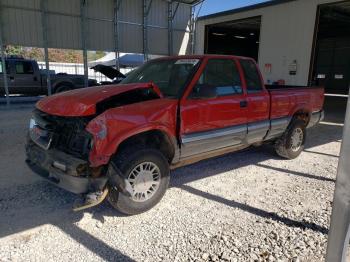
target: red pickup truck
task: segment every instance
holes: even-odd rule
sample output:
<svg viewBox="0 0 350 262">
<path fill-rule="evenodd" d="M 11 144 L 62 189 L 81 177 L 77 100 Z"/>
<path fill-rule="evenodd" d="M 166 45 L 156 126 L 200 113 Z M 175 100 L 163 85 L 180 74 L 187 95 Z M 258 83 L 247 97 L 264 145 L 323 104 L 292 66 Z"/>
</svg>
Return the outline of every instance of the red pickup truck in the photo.
<svg viewBox="0 0 350 262">
<path fill-rule="evenodd" d="M 292 159 L 298 156 L 303 149 L 306 135 L 306 128 L 317 124 L 323 117 L 324 88 L 317 87 L 265 86 L 259 70 L 253 59 L 233 56 L 203 55 L 201 56 L 183 56 L 162 58 L 150 61 L 131 73 L 118 85 L 95 87 L 70 91 L 48 97 L 38 102 L 32 116 L 26 149 L 28 165 L 37 173 L 58 186 L 78 194 L 86 194 L 90 192 L 103 191 L 114 208 L 126 214 L 136 214 L 146 211 L 158 203 L 164 194 L 169 184 L 169 170 L 198 161 L 264 143 L 273 143 L 278 154 L 284 158 Z"/>
</svg>

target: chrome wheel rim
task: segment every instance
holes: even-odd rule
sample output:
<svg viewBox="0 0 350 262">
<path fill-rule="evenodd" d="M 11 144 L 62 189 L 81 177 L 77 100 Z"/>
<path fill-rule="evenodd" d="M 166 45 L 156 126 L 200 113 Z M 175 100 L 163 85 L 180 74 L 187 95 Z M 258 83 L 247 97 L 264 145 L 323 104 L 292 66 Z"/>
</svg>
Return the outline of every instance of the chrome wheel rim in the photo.
<svg viewBox="0 0 350 262">
<path fill-rule="evenodd" d="M 133 190 L 132 199 L 136 202 L 144 202 L 148 200 L 153 197 L 153 196 L 157 191 L 159 187 L 160 179 L 160 169 L 155 163 L 151 162 L 143 162 L 135 167 L 129 174 L 128 178 L 128 182 L 129 182 Z"/>
<path fill-rule="evenodd" d="M 292 151 L 296 152 L 297 151 L 301 148 L 303 141 L 304 136 L 303 134 L 303 130 L 300 128 L 296 128 L 293 132 L 291 138 L 291 147 Z"/>
</svg>

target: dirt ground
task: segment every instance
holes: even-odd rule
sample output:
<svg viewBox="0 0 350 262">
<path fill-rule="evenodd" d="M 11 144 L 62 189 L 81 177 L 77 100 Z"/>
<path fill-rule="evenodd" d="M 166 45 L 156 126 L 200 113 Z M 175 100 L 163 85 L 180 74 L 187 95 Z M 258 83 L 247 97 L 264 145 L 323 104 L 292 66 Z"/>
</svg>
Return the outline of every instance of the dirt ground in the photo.
<svg viewBox="0 0 350 262">
<path fill-rule="evenodd" d="M 36 177 L 25 165 L 24 144 L 32 106 L 0 107 L 0 261 L 114 261 L 118 260 L 131 261 L 271 261 L 320 261 L 324 260 L 336 172 L 343 127 L 341 115 L 329 115 L 324 122 L 308 131 L 306 149 L 298 159 L 286 161 L 276 156 L 270 146 L 255 148 L 198 163 L 172 172 L 171 185 L 164 198 L 155 208 L 143 214 L 129 217 L 119 214 L 107 203 L 83 212 L 74 213 L 70 210 L 77 196 L 59 189 Z"/>
</svg>

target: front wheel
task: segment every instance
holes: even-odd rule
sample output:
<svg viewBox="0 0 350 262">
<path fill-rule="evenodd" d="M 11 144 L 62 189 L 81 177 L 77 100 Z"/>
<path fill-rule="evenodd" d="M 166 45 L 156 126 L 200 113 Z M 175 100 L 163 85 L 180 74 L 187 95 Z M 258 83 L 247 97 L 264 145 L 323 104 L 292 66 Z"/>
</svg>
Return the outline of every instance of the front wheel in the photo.
<svg viewBox="0 0 350 262">
<path fill-rule="evenodd" d="M 110 188 L 110 192 L 108 198 L 109 203 L 116 209 L 121 212 L 128 215 L 135 215 L 147 211 L 156 205 L 161 199 L 165 193 L 168 187 L 170 178 L 169 175 L 169 165 L 166 159 L 159 151 L 152 149 L 144 149 L 133 152 L 130 150 L 121 152 L 112 160 L 119 169 L 123 178 L 127 180 L 130 184 L 132 189 L 132 196 L 128 196 L 119 192 L 116 188 Z"/>
<path fill-rule="evenodd" d="M 299 156 L 303 150 L 306 137 L 306 129 L 304 121 L 300 120 L 295 120 L 281 137 L 276 141 L 275 148 L 277 154 L 282 157 L 288 159 L 293 159 Z"/>
</svg>

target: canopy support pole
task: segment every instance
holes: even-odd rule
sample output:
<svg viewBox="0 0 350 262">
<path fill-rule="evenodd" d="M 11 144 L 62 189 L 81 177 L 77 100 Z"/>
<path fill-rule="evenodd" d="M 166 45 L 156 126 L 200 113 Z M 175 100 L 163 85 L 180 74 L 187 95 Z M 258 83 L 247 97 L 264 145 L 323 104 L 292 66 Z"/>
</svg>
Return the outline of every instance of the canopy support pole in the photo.
<svg viewBox="0 0 350 262">
<path fill-rule="evenodd" d="M 173 11 L 172 9 L 173 3 L 174 2 L 170 1 L 168 3 L 168 54 L 170 57 L 173 53 Z"/>
<path fill-rule="evenodd" d="M 47 16 L 47 0 L 40 0 L 41 17 L 42 33 L 44 49 L 45 62 L 46 72 L 47 93 L 49 97 L 52 93 L 51 79 L 49 66 L 49 62 L 48 43 L 48 36 L 47 23 L 48 25 Z"/>
<path fill-rule="evenodd" d="M 3 27 L 2 18 L 1 20 L 2 15 L 1 0 L 0 3 L 0 51 L 1 55 L 2 71 L 3 78 L 4 84 L 5 93 L 6 97 L 6 105 L 9 106 L 10 104 L 9 90 L 8 86 L 8 82 L 6 66 L 5 57 L 4 43 L 3 36 L 4 38 L 3 31 Z"/>
<path fill-rule="evenodd" d="M 148 37 L 148 16 L 152 5 L 152 1 L 154 0 L 143 0 L 143 48 L 144 60 L 147 61 L 148 61 L 149 56 Z"/>
<path fill-rule="evenodd" d="M 122 1 L 123 0 L 114 0 L 114 36 L 115 54 L 115 66 L 117 70 L 120 70 L 120 65 L 119 61 L 120 55 L 120 50 L 119 31 L 120 31 L 119 26 L 119 21 L 118 23 L 119 16 L 119 12 Z"/>
<path fill-rule="evenodd" d="M 169 1 L 168 4 L 168 54 L 169 56 L 174 54 L 173 41 L 173 31 L 174 33 L 173 22 L 175 17 L 180 4 L 181 3 L 177 2 L 175 8 L 173 8 L 173 1 Z"/>
<path fill-rule="evenodd" d="M 81 0 L 80 3 L 80 11 L 81 31 L 81 39 L 83 54 L 84 74 L 84 87 L 88 87 L 88 61 L 87 57 L 86 40 L 86 16 L 86 11 L 87 1 L 85 0 Z"/>
</svg>

